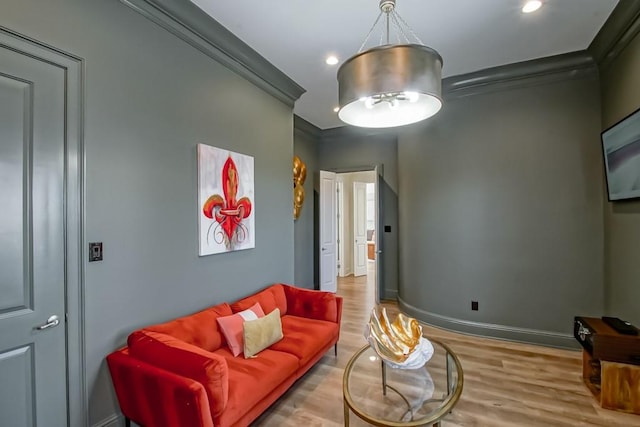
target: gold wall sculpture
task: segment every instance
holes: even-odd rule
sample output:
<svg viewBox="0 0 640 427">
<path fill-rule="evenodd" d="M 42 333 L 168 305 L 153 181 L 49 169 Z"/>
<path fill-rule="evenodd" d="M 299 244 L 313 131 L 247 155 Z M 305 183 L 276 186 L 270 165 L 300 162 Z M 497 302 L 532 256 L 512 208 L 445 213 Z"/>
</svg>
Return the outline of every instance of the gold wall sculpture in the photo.
<svg viewBox="0 0 640 427">
<path fill-rule="evenodd" d="M 306 178 L 307 170 L 306 166 L 302 160 L 297 156 L 293 156 L 293 195 L 294 205 L 293 210 L 294 216 L 294 220 L 297 220 L 299 218 L 305 196 L 303 185 Z"/>
</svg>

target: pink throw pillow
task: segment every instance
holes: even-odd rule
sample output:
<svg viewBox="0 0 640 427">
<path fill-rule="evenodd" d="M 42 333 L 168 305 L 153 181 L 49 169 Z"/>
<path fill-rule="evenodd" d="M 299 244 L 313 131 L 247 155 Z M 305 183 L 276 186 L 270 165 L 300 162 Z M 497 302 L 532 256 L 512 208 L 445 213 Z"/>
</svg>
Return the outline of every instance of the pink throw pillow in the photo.
<svg viewBox="0 0 640 427">
<path fill-rule="evenodd" d="M 248 309 L 231 315 L 217 318 L 217 321 L 221 330 L 234 357 L 242 353 L 244 349 L 243 328 L 243 323 L 247 320 L 255 320 L 262 317 L 265 315 L 259 303 L 256 303 Z"/>
</svg>

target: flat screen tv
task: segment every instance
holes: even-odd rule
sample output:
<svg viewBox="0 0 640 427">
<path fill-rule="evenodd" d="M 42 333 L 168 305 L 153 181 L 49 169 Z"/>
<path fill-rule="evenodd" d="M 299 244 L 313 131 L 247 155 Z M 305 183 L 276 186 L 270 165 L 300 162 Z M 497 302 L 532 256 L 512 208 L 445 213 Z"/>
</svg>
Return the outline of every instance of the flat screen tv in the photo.
<svg viewBox="0 0 640 427">
<path fill-rule="evenodd" d="M 601 133 L 606 180 L 609 200 L 614 201 L 626 199 L 640 198 L 640 108 L 627 117 Z"/>
</svg>

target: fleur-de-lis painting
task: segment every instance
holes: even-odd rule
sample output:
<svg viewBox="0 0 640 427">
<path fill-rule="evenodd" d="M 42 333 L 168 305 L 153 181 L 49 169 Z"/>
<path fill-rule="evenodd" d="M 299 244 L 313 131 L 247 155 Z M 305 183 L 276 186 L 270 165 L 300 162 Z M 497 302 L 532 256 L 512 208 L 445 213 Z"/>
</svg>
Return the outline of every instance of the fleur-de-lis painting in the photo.
<svg viewBox="0 0 640 427">
<path fill-rule="evenodd" d="M 205 145 L 200 143 L 198 147 L 199 191 L 199 202 L 200 256 L 255 247 L 254 230 L 254 186 L 253 157 Z"/>
</svg>

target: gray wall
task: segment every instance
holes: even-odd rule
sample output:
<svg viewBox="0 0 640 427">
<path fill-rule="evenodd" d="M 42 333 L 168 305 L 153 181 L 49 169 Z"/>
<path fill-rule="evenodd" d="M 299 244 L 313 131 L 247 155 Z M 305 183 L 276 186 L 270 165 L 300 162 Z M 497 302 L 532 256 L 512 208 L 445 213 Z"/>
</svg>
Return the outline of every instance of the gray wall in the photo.
<svg viewBox="0 0 640 427">
<path fill-rule="evenodd" d="M 314 211 L 315 207 L 314 188 L 314 178 L 318 170 L 317 163 L 318 142 L 313 137 L 302 131 L 296 128 L 294 134 L 294 153 L 307 165 L 307 177 L 303 186 L 305 193 L 305 200 L 299 218 L 295 221 L 294 230 L 295 264 L 294 268 L 295 274 L 295 285 L 311 289 L 315 288 L 314 279 Z"/>
<path fill-rule="evenodd" d="M 605 203 L 605 262 L 606 310 L 609 315 L 619 317 L 640 326 L 640 264 L 638 254 L 640 254 L 640 201 L 636 200 L 608 203 L 605 189 L 604 197 Z M 602 129 L 606 129 L 640 107 L 640 35 L 636 35 L 634 39 L 609 66 L 601 70 L 602 98 Z"/>
<path fill-rule="evenodd" d="M 398 273 L 398 167 L 398 161 L 397 140 L 395 135 L 388 135 L 368 136 L 350 132 L 348 128 L 341 132 L 329 132 L 331 136 L 323 138 L 319 145 L 319 169 L 324 170 L 348 171 L 363 170 L 380 164 L 383 170 L 379 189 L 384 208 L 382 214 L 384 224 L 391 226 L 391 232 L 382 232 L 381 253 L 380 263 L 382 263 L 383 275 L 382 283 L 385 288 L 380 290 L 381 297 L 387 299 L 395 298 L 397 293 Z"/>
<path fill-rule="evenodd" d="M 529 78 L 517 85 L 494 85 L 481 93 L 446 100 L 443 110 L 424 125 L 413 126 L 399 136 L 398 147 L 400 234 L 400 300 L 409 312 L 427 321 L 460 330 L 556 345 L 570 345 L 570 334 L 574 315 L 601 315 L 603 307 L 602 170 L 599 141 L 600 120 L 598 78 L 594 67 L 573 76 Z M 471 311 L 471 300 L 479 301 L 479 311 Z"/>
<path fill-rule="evenodd" d="M 124 343 L 128 334 L 138 327 L 172 318 L 219 302 L 235 299 L 274 282 L 293 282 L 294 234 L 292 216 L 292 193 L 293 117 L 291 109 L 117 1 L 66 0 L 53 2 L 26 0 L 3 3 L 0 24 L 37 40 L 82 57 L 86 61 L 85 132 L 86 158 L 86 209 L 85 242 L 104 241 L 104 262 L 87 264 L 85 280 L 86 376 L 91 425 L 113 416 L 118 409 L 103 357 Z M 256 249 L 199 258 L 197 254 L 196 143 L 204 143 L 255 156 L 255 183 Z"/>
</svg>

